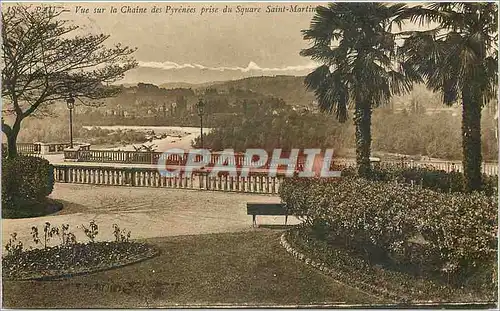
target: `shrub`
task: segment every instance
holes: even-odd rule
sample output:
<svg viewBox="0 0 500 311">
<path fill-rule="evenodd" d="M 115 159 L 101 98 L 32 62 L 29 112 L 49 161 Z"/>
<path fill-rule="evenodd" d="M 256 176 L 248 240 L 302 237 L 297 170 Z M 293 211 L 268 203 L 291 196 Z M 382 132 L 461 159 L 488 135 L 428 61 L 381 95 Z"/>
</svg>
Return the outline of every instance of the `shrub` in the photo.
<svg viewBox="0 0 500 311">
<path fill-rule="evenodd" d="M 495 260 L 497 217 L 497 205 L 495 199 L 480 193 L 467 194 L 457 193 L 441 193 L 408 185 L 368 180 L 354 177 L 345 177 L 335 180 L 294 178 L 286 179 L 280 187 L 280 196 L 292 213 L 297 214 L 324 239 L 343 243 L 346 247 L 356 249 L 375 261 L 390 261 L 400 265 L 410 265 L 418 262 L 425 271 L 446 276 L 453 275 L 458 276 L 469 275 L 474 272 L 482 265 L 488 265 Z"/>
<path fill-rule="evenodd" d="M 2 201 L 3 207 L 10 208 L 14 207 L 16 200 L 38 201 L 49 195 L 52 191 L 54 186 L 54 179 L 53 166 L 46 159 L 35 157 L 21 155 L 12 159 L 8 158 L 4 158 L 2 162 Z"/>
<path fill-rule="evenodd" d="M 430 190 L 441 192 L 464 192 L 465 177 L 463 173 L 456 171 L 447 172 L 443 170 L 437 170 L 431 166 L 418 167 L 410 168 L 403 165 L 374 165 L 369 180 L 392 182 L 397 182 L 417 185 Z M 498 176 L 491 176 L 483 174 L 483 191 L 487 196 L 496 195 L 498 186 Z M 345 167 L 340 169 L 342 170 L 342 176 L 356 176 L 356 170 L 351 167 Z"/>
</svg>

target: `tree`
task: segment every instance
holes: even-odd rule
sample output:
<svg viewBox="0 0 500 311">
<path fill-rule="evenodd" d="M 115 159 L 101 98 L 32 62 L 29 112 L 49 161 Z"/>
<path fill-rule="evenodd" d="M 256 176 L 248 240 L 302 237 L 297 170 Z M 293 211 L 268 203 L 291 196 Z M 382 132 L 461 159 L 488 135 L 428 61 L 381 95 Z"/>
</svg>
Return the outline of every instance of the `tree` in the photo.
<svg viewBox="0 0 500 311">
<path fill-rule="evenodd" d="M 398 16 L 404 12 L 406 6 L 402 4 L 387 5 L 382 3 L 331 3 L 326 7 L 318 6 L 309 28 L 302 31 L 305 40 L 312 40 L 312 46 L 301 51 L 300 55 L 308 57 L 323 64 L 310 73 L 305 79 L 306 88 L 314 91 L 320 110 L 333 113 L 340 122 L 347 121 L 348 106 L 354 105 L 354 121 L 356 128 L 356 158 L 359 174 L 365 176 L 370 173 L 371 125 L 372 108 L 388 103 L 392 95 L 410 91 L 413 81 L 418 81 L 419 77 L 411 72 L 406 72 L 404 65 L 399 67 L 395 61 L 397 35 L 391 32 L 393 23 L 398 23 Z"/>
<path fill-rule="evenodd" d="M 424 78 L 428 88 L 442 93 L 442 100 L 444 104 L 449 105 L 461 100 L 462 104 L 462 135 L 463 165 L 467 191 L 479 190 L 482 186 L 481 175 L 481 111 L 485 104 L 496 95 L 498 60 L 498 11 L 496 3 L 437 3 L 424 6 L 418 6 L 409 10 L 406 17 L 421 24 L 433 24 L 438 25 L 430 30 L 409 33 L 401 50 L 405 63 L 419 73 Z"/>
<path fill-rule="evenodd" d="M 17 139 L 23 120 L 46 108 L 50 104 L 64 100 L 71 96 L 84 99 L 95 100 L 117 95 L 120 90 L 119 86 L 108 85 L 122 78 L 125 72 L 135 67 L 137 62 L 130 55 L 136 50 L 119 45 L 107 49 L 103 44 L 110 36 L 102 34 L 94 35 L 90 34 L 84 35 L 76 34 L 78 27 L 61 18 L 61 13 L 53 9 L 36 10 L 30 6 L 14 5 L 2 10 L 2 58 L 4 66 L 2 72 L 2 97 L 3 101 L 2 118 L 2 130 L 7 137 L 9 157 L 17 157 Z"/>
</svg>

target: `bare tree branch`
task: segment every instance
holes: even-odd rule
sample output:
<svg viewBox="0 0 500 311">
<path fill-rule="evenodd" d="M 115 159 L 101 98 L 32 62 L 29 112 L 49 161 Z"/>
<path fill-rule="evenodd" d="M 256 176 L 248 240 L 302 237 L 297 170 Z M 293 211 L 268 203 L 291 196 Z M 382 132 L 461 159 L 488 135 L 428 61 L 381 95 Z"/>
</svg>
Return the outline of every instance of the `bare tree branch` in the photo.
<svg viewBox="0 0 500 311">
<path fill-rule="evenodd" d="M 19 4 L 2 11 L 2 93 L 5 104 L 2 114 L 13 114 L 15 117 L 12 125 L 5 124 L 2 118 L 2 129 L 6 135 L 17 136 L 22 120 L 48 105 L 65 99 L 71 94 L 78 97 L 96 100 L 118 95 L 120 87 L 106 85 L 122 78 L 126 72 L 138 65 L 132 55 L 136 50 L 119 44 L 112 47 L 104 46 L 109 35 L 99 34 L 71 35 L 78 27 L 61 18 L 61 11 L 51 10 L 35 10 L 30 6 Z"/>
</svg>

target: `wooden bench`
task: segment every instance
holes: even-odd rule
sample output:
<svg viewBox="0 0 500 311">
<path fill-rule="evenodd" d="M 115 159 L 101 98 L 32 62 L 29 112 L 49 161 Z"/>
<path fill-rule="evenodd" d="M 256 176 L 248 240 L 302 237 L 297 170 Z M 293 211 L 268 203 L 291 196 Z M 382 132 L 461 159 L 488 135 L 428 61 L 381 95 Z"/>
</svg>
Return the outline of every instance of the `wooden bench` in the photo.
<svg viewBox="0 0 500 311">
<path fill-rule="evenodd" d="M 253 221 L 252 226 L 256 226 L 256 215 L 271 215 L 273 216 L 278 215 L 285 215 L 285 225 L 287 224 L 288 212 L 287 208 L 283 204 L 279 203 L 269 203 L 247 202 L 247 215 L 253 215 Z"/>
</svg>

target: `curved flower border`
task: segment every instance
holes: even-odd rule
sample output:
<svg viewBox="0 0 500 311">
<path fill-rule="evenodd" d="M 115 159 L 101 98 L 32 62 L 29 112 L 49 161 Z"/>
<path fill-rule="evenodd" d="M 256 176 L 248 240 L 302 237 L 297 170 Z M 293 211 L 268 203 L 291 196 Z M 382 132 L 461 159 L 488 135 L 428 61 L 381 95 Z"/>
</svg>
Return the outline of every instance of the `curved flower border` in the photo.
<svg viewBox="0 0 500 311">
<path fill-rule="evenodd" d="M 356 281 L 356 286 L 349 285 L 344 282 L 348 281 L 337 272 L 333 269 L 329 268 L 327 264 L 312 259 L 308 257 L 303 253 L 299 252 L 297 249 L 293 248 L 291 244 L 286 240 L 287 231 L 281 235 L 280 240 L 280 244 L 284 247 L 287 252 L 297 259 L 314 268 L 317 269 L 331 277 L 337 282 L 341 283 L 345 286 L 351 287 L 363 292 L 364 293 L 378 299 L 383 298 L 387 299 L 394 303 L 406 303 L 405 298 L 398 295 L 387 290 L 378 288 L 374 286 L 360 281 Z M 352 278 L 348 282 L 353 282 Z"/>
<path fill-rule="evenodd" d="M 459 302 L 457 303 L 449 302 L 421 301 L 412 301 L 406 297 L 379 287 L 366 283 L 362 281 L 353 279 L 346 275 L 333 269 L 329 268 L 327 264 L 311 259 L 296 249 L 287 241 L 286 236 L 291 231 L 287 231 L 282 234 L 280 238 L 280 243 L 290 255 L 310 266 L 333 278 L 337 282 L 345 286 L 353 288 L 378 299 L 383 298 L 390 300 L 390 306 L 399 305 L 422 306 L 432 308 L 440 308 L 444 306 L 451 306 L 452 308 L 463 307 L 463 306 L 473 308 L 491 308 L 491 305 L 496 306 L 496 301 Z M 355 282 L 355 285 L 347 284 Z"/>
<path fill-rule="evenodd" d="M 65 277 L 71 277 L 79 275 L 89 274 L 109 270 L 126 266 L 144 261 L 151 258 L 155 257 L 160 254 L 160 251 L 156 248 L 149 245 L 149 249 L 143 253 L 139 253 L 135 255 L 127 260 L 121 262 L 117 262 L 107 265 L 103 266 L 91 267 L 83 267 L 80 269 L 71 268 L 67 270 L 62 271 L 56 270 L 49 270 L 45 272 L 45 274 L 38 273 L 38 274 L 23 273 L 19 276 L 9 277 L 4 277 L 3 280 L 6 281 L 17 281 L 40 280 L 47 280 L 60 278 Z"/>
</svg>

